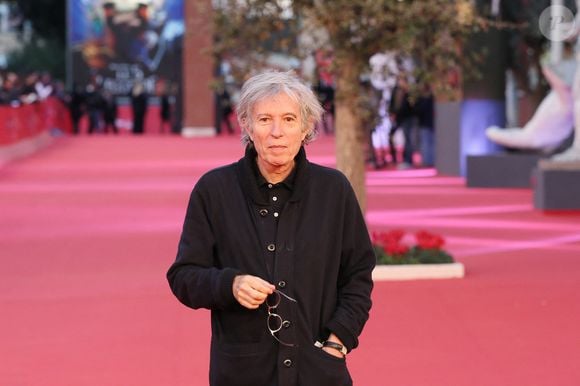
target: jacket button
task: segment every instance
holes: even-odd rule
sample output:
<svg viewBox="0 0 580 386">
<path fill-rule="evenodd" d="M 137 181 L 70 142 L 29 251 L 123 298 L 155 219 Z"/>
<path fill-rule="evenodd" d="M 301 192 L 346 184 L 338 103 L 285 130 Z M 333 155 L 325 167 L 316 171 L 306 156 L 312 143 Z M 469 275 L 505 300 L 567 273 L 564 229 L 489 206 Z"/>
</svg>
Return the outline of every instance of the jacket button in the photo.
<svg viewBox="0 0 580 386">
<path fill-rule="evenodd" d="M 284 281 L 279 281 L 278 283 L 278 287 L 283 288 L 285 288 L 286 284 L 286 282 Z"/>
<path fill-rule="evenodd" d="M 267 246 L 267 250 L 271 252 L 275 251 L 275 245 L 272 243 Z"/>
<path fill-rule="evenodd" d="M 268 214 L 268 210 L 266 209 L 261 209 L 259 212 L 262 217 L 266 216 Z"/>
<path fill-rule="evenodd" d="M 289 328 L 291 324 L 291 322 L 287 320 L 285 320 L 284 322 L 283 320 L 282 326 L 285 328 Z"/>
<path fill-rule="evenodd" d="M 283 364 L 287 367 L 291 367 L 292 365 L 292 361 L 289 359 L 285 359 L 283 362 Z"/>
</svg>

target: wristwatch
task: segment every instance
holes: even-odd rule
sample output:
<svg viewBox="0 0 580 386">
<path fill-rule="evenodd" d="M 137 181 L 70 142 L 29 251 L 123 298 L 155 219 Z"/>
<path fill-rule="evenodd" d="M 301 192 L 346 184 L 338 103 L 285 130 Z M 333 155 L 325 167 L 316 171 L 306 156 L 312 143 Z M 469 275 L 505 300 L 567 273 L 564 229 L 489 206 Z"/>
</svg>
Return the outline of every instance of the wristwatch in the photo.
<svg viewBox="0 0 580 386">
<path fill-rule="evenodd" d="M 345 356 L 347 355 L 347 348 L 343 345 L 336 342 L 330 341 L 325 341 L 322 343 L 322 347 L 327 347 L 332 348 L 339 351 Z"/>
</svg>

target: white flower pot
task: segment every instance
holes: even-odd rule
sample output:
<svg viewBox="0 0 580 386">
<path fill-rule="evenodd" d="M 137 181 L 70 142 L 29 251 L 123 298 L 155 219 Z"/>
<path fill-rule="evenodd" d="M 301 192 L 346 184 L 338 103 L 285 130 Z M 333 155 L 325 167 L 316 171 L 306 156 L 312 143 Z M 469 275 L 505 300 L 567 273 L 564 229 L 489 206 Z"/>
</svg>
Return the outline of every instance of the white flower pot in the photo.
<svg viewBox="0 0 580 386">
<path fill-rule="evenodd" d="M 416 280 L 423 279 L 440 279 L 463 278 L 465 274 L 464 264 L 456 262 L 455 263 L 435 264 L 414 264 L 392 265 L 377 265 L 373 271 L 372 276 L 374 281 Z"/>
</svg>

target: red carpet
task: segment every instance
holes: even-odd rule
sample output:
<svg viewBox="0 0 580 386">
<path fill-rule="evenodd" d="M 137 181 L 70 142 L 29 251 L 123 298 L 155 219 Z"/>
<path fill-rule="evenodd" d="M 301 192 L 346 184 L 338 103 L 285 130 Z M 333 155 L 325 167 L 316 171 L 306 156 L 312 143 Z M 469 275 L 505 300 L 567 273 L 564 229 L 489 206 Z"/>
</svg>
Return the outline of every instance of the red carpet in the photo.
<svg viewBox="0 0 580 386">
<path fill-rule="evenodd" d="M 243 151 L 237 137 L 184 140 L 176 137 L 151 136 L 136 138 L 126 135 L 61 138 L 53 146 L 25 159 L 0 168 L 0 386 L 112 385 L 190 386 L 207 385 L 209 332 L 208 312 L 182 308 L 170 293 L 164 275 L 174 256 L 189 191 L 200 174 L 212 167 L 239 159 Z M 548 214 L 533 210 L 531 190 L 465 189 L 463 179 L 435 176 L 432 170 L 368 172 L 368 219 L 371 230 L 402 228 L 410 231 L 425 229 L 442 234 L 448 240 L 448 249 L 466 266 L 467 276 L 459 280 L 376 283 L 372 316 L 361 339 L 361 345 L 348 359 L 356 386 L 575 386 L 580 385 L 580 213 Z M 328 138 L 321 138 L 307 149 L 311 161 L 332 165 L 334 143 Z"/>
</svg>

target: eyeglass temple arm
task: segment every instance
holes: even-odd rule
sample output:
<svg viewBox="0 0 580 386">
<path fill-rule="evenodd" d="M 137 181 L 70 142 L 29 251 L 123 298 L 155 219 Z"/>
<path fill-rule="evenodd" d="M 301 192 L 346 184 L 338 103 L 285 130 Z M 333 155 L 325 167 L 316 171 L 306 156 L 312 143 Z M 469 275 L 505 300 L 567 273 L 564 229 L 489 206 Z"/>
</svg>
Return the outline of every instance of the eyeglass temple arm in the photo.
<svg viewBox="0 0 580 386">
<path fill-rule="evenodd" d="M 283 296 L 287 299 L 293 302 L 297 302 L 296 300 L 289 296 L 285 294 L 281 291 L 276 289 L 275 292 L 276 292 Z"/>
</svg>

